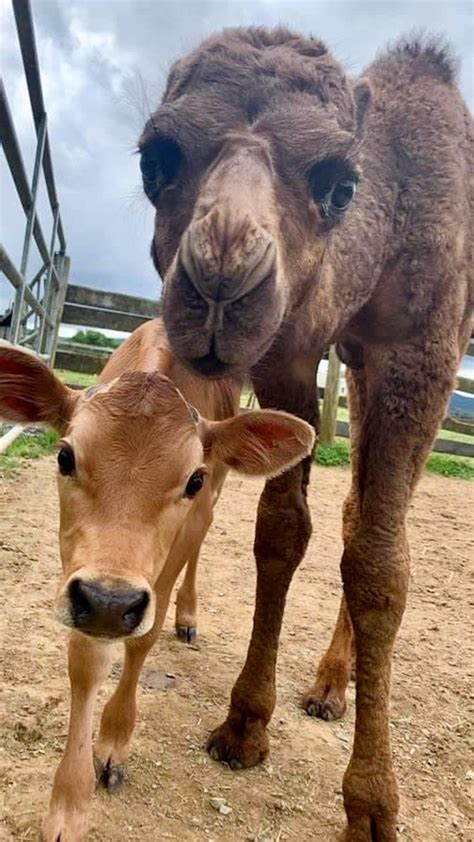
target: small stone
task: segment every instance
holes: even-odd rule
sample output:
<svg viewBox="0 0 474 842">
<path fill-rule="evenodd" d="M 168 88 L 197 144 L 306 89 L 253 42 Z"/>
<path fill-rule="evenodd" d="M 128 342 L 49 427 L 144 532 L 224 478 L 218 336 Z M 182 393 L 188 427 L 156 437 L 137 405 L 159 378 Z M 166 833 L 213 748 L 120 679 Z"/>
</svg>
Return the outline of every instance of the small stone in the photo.
<svg viewBox="0 0 474 842">
<path fill-rule="evenodd" d="M 226 804 L 222 804 L 218 809 L 219 814 L 224 815 L 224 816 L 228 815 L 232 812 L 232 808 L 228 805 Z"/>
<path fill-rule="evenodd" d="M 284 811 L 286 807 L 286 802 L 282 799 L 279 799 L 275 800 L 274 805 L 275 809 L 280 811 Z"/>
<path fill-rule="evenodd" d="M 474 780 L 474 770 L 469 769 L 466 773 L 465 778 L 467 780 Z"/>
<path fill-rule="evenodd" d="M 225 806 L 226 803 L 224 798 L 220 797 L 212 797 L 208 800 L 210 804 L 214 809 L 219 811 L 222 806 Z"/>
</svg>

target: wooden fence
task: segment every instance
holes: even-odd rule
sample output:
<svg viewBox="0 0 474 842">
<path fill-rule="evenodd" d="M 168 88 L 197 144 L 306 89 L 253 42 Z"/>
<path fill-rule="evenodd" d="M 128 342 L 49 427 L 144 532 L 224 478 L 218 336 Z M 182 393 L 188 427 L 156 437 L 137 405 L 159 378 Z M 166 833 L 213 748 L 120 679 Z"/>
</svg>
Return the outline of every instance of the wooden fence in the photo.
<svg viewBox="0 0 474 842">
<path fill-rule="evenodd" d="M 143 323 L 160 315 L 161 307 L 160 301 L 70 284 L 67 290 L 66 299 L 63 311 L 62 323 L 97 329 L 110 329 L 130 333 Z M 83 373 L 96 374 L 101 371 L 113 349 L 104 348 L 76 343 L 60 341 L 56 356 L 56 367 Z"/>
<path fill-rule="evenodd" d="M 131 332 L 141 324 L 160 315 L 162 306 L 159 301 L 70 284 L 68 288 L 63 314 L 62 323 L 97 329 L 111 329 L 124 332 Z M 329 352 L 328 369 L 325 388 L 318 390 L 319 397 L 323 399 L 321 433 L 320 441 L 324 443 L 332 442 L 335 436 L 349 437 L 349 425 L 347 421 L 336 420 L 338 408 L 347 406 L 346 397 L 340 394 L 340 364 L 333 345 Z M 96 374 L 101 371 L 113 349 L 62 341 L 58 347 L 56 355 L 56 367 L 81 373 Z M 442 429 L 473 436 L 472 442 L 441 438 L 436 439 L 434 450 L 438 452 L 474 457 L 474 426 L 448 417 L 443 423 Z M 474 382 L 465 378 L 458 378 L 458 388 L 470 394 L 474 393 Z M 474 341 L 469 345 L 468 354 L 474 357 Z"/>
</svg>

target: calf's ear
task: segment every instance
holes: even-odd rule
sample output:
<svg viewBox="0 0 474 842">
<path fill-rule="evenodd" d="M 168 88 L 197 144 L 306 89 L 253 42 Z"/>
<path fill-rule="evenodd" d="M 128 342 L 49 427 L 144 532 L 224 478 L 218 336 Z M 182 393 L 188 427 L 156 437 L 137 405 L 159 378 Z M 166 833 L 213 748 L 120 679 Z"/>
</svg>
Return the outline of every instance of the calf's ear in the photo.
<svg viewBox="0 0 474 842">
<path fill-rule="evenodd" d="M 205 451 L 213 458 L 223 462 L 231 468 L 241 473 L 258 476 L 273 477 L 296 464 L 303 458 L 311 453 L 314 443 L 314 432 L 309 424 L 287 413 L 269 410 L 242 413 L 236 417 L 220 422 L 205 422 L 203 439 Z"/>
<path fill-rule="evenodd" d="M 65 386 L 44 363 L 39 360 L 33 353 L 5 344 L 0 344 L 0 419 L 21 423 L 45 423 L 56 429 L 61 435 L 65 432 L 79 394 Z"/>
</svg>

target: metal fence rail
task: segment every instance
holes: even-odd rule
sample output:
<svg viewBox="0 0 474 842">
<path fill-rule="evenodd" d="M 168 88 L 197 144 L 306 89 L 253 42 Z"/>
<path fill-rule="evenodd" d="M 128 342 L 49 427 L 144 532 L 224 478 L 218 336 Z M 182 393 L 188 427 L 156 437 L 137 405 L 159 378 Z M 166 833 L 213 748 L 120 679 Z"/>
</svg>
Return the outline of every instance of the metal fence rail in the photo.
<svg viewBox="0 0 474 842">
<path fill-rule="evenodd" d="M 26 216 L 26 225 L 20 267 L 16 266 L 0 243 L 0 269 L 15 290 L 13 306 L 5 321 L 10 322 L 6 338 L 11 342 L 29 347 L 42 356 L 50 366 L 54 364 L 59 329 L 66 293 L 70 263 L 66 250 L 66 243 L 54 178 L 48 132 L 47 118 L 43 97 L 30 0 L 12 0 L 15 21 L 37 139 L 32 179 L 29 181 L 4 86 L 0 79 L 0 139 L 19 199 Z M 37 211 L 38 187 L 43 174 L 53 220 L 48 243 Z M 27 270 L 30 264 L 31 245 L 34 240 L 41 259 L 40 268 L 31 279 Z M 0 439 L 0 451 L 5 448 L 7 439 Z M 11 431 L 7 442 L 13 441 Z"/>
</svg>

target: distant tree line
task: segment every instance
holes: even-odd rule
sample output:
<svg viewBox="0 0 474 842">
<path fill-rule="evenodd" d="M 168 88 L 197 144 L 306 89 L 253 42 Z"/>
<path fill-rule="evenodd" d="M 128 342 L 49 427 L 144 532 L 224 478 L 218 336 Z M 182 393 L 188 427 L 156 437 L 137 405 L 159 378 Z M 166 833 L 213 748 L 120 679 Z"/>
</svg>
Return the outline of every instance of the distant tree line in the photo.
<svg viewBox="0 0 474 842">
<path fill-rule="evenodd" d="M 108 337 L 100 331 L 92 330 L 80 330 L 67 341 L 76 343 L 108 348 L 117 348 L 122 343 L 122 339 Z"/>
</svg>

